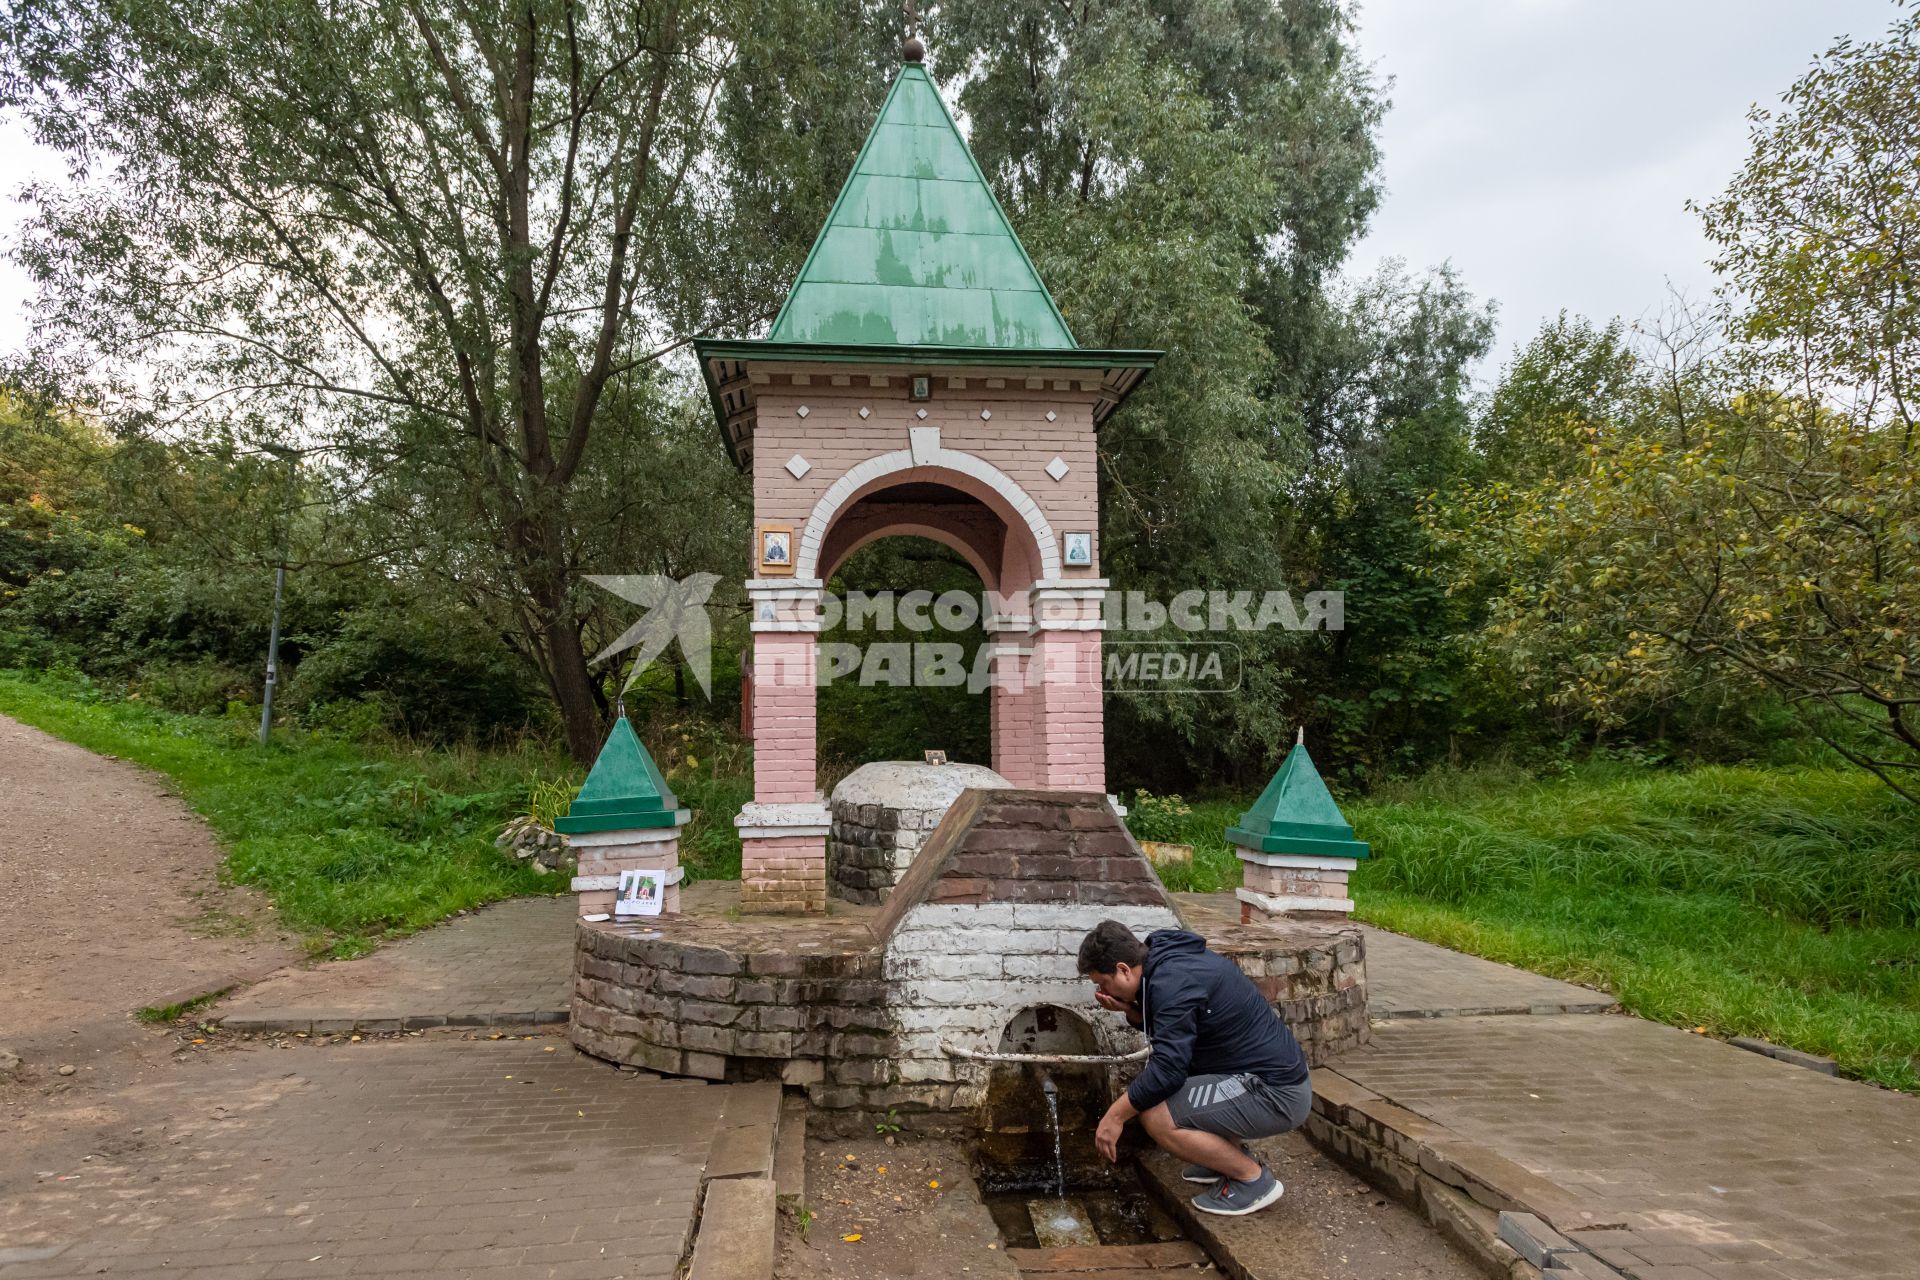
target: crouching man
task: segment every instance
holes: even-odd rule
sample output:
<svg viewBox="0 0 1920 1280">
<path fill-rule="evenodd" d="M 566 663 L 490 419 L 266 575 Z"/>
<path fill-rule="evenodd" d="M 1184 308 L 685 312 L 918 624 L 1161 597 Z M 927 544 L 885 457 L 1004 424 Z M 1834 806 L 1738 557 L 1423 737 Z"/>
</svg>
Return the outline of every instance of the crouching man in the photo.
<svg viewBox="0 0 1920 1280">
<path fill-rule="evenodd" d="M 1151 1038 L 1151 1054 L 1144 1068 L 1104 1115 L 1095 1134 L 1096 1149 L 1112 1162 L 1126 1121 L 1137 1117 L 1151 1140 L 1187 1163 L 1186 1180 L 1211 1186 L 1192 1201 L 1198 1210 L 1221 1215 L 1247 1215 L 1277 1201 L 1284 1190 L 1279 1180 L 1247 1151 L 1246 1142 L 1285 1133 L 1304 1123 L 1312 1104 L 1309 1071 L 1301 1048 L 1280 1017 L 1233 962 L 1208 950 L 1200 935 L 1172 928 L 1151 933 L 1143 945 L 1126 926 L 1108 919 L 1086 934 L 1078 952 L 1078 971 L 1094 983 L 1099 1005 L 1123 1014 Z"/>
</svg>

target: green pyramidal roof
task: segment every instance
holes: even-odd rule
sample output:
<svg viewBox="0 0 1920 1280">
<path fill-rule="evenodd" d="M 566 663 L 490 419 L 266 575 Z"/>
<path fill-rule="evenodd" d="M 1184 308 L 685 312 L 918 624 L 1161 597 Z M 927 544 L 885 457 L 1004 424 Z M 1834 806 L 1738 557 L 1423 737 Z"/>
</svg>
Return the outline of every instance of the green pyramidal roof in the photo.
<svg viewBox="0 0 1920 1280">
<path fill-rule="evenodd" d="M 1347 823 L 1301 742 L 1295 745 L 1252 808 L 1243 815 L 1238 825 L 1225 831 L 1230 843 L 1266 853 L 1366 859 L 1370 846 L 1354 838 L 1353 828 Z"/>
<path fill-rule="evenodd" d="M 678 802 L 660 771 L 624 715 L 617 719 L 587 778 L 567 814 L 555 820 L 555 830 L 571 834 L 669 827 L 679 822 Z"/>
<path fill-rule="evenodd" d="M 923 66 L 909 62 L 897 74 L 872 130 L 768 337 L 770 343 L 1074 350 L 1077 346 Z"/>
</svg>

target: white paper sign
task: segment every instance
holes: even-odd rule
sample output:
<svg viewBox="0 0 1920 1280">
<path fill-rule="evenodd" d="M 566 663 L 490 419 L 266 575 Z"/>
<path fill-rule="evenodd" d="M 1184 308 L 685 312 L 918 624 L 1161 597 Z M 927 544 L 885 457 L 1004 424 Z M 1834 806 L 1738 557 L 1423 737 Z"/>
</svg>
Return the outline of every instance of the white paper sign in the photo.
<svg viewBox="0 0 1920 1280">
<path fill-rule="evenodd" d="M 621 917 L 660 915 L 663 909 L 665 873 L 657 869 L 633 869 L 620 871 L 614 915 Z"/>
</svg>

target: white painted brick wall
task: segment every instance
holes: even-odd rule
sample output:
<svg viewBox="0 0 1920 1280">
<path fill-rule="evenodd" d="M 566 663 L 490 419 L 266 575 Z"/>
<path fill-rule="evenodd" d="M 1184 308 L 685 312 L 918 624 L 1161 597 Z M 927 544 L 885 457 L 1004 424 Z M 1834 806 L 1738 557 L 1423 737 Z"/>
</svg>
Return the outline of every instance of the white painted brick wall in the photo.
<svg viewBox="0 0 1920 1280">
<path fill-rule="evenodd" d="M 1077 949 L 1086 932 L 1102 919 L 1118 919 L 1143 936 L 1156 928 L 1179 927 L 1176 916 L 1165 907 L 1096 907 L 1048 904 L 918 904 L 907 913 L 888 942 L 885 973 L 894 984 L 893 1012 L 900 1032 L 901 1081 L 983 1081 L 980 1065 L 952 1058 L 952 1047 L 987 1053 L 996 1050 L 1008 1022 L 1022 1010 L 1038 1004 L 1058 1005 L 1087 1017 L 1104 1052 L 1127 1053 L 1144 1043 L 1138 1033 L 1094 1003 L 1092 985 L 1077 973 Z"/>
</svg>

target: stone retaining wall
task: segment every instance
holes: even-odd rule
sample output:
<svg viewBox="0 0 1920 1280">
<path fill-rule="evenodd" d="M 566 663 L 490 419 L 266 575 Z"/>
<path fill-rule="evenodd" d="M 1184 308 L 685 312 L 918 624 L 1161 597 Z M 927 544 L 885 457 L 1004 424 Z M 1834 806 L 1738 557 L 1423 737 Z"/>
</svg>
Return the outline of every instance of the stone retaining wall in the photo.
<svg viewBox="0 0 1920 1280">
<path fill-rule="evenodd" d="M 893 1108 L 910 1128 L 944 1129 L 975 1106 L 985 1073 L 971 1064 L 934 1057 L 932 1018 L 949 1034 L 980 1019 L 967 1010 L 1005 1007 L 1008 1002 L 1058 1002 L 1084 1014 L 1113 1049 L 1131 1034 L 1117 1016 L 1097 1011 L 1082 980 L 1070 988 L 1036 974 L 1032 991 L 997 990 L 986 1006 L 969 980 L 915 976 L 931 953 L 907 951 L 890 961 L 862 922 L 786 921 L 777 928 L 712 917 L 659 921 L 657 929 L 607 923 L 579 923 L 570 1035 L 576 1047 L 604 1059 L 669 1073 L 732 1081 L 776 1078 L 805 1088 L 827 1131 L 853 1130 Z M 1315 1064 L 1365 1039 L 1362 938 L 1355 929 L 1316 928 L 1285 934 L 1266 929 L 1209 930 L 1211 946 L 1229 956 L 1268 994 Z M 1006 989 L 1008 968 L 1057 968 L 1066 939 L 1049 935 L 1045 950 L 1005 954 L 998 979 L 981 972 L 978 981 Z M 957 1002 L 931 1006 L 931 997 Z"/>
</svg>

